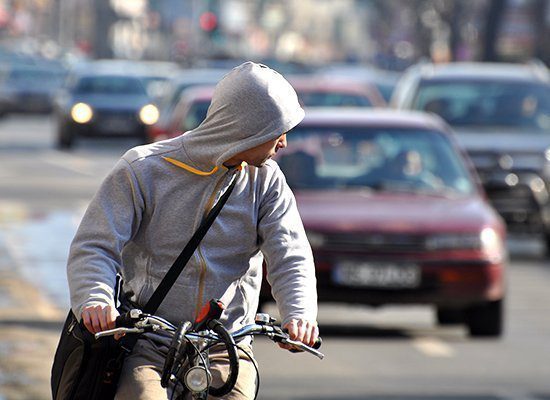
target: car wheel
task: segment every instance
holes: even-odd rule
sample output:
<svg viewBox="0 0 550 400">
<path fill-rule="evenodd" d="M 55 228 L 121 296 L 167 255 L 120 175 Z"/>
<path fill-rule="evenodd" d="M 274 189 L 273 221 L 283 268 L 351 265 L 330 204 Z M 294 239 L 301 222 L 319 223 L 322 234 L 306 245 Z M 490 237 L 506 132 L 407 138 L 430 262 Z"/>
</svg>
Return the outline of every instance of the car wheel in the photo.
<svg viewBox="0 0 550 400">
<path fill-rule="evenodd" d="M 543 237 L 546 247 L 546 255 L 549 256 L 550 256 L 550 232 L 546 232 Z"/>
<path fill-rule="evenodd" d="M 66 126 L 60 126 L 58 130 L 57 141 L 57 147 L 60 149 L 69 149 L 73 146 L 74 142 L 74 136 Z"/>
<path fill-rule="evenodd" d="M 464 312 L 462 309 L 441 307 L 437 307 L 436 312 L 436 320 L 439 325 L 447 325 L 460 324 L 464 323 Z"/>
<path fill-rule="evenodd" d="M 470 336 L 477 337 L 496 337 L 501 336 L 503 329 L 503 300 L 497 300 L 473 306 L 467 309 L 466 314 L 466 322 L 469 330 Z"/>
</svg>

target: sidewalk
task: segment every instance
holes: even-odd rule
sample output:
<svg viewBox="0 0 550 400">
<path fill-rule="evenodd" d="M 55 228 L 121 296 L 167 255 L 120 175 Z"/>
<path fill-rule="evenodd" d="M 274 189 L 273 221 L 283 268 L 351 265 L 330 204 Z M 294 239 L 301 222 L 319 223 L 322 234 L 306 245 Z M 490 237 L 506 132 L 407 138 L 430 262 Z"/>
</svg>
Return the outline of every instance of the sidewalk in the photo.
<svg viewBox="0 0 550 400">
<path fill-rule="evenodd" d="M 17 272 L 17 268 L 10 260 L 0 243 L 0 396 L 0 400 L 34 400 L 51 399 L 49 383 L 51 366 L 60 331 L 66 310 L 60 310 L 54 306 L 32 285 L 21 278 Z"/>
</svg>

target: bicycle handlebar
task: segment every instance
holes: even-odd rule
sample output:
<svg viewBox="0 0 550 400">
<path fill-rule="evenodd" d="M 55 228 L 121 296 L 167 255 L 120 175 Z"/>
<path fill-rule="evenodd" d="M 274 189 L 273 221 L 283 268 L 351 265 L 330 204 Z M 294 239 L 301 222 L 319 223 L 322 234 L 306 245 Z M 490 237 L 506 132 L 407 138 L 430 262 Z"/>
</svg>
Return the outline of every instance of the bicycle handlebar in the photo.
<svg viewBox="0 0 550 400">
<path fill-rule="evenodd" d="M 138 334 L 162 330 L 174 333 L 173 340 L 165 360 L 161 381 L 162 387 L 167 387 L 172 377 L 172 371 L 180 367 L 188 353 L 185 349 L 184 342 L 192 342 L 205 341 L 210 343 L 206 348 L 217 343 L 223 343 L 228 351 L 230 366 L 227 380 L 219 388 L 209 387 L 209 393 L 214 396 L 221 397 L 230 392 L 233 388 L 238 377 L 239 363 L 236 341 L 244 337 L 258 335 L 265 336 L 275 342 L 292 346 L 291 352 L 307 352 L 323 360 L 324 354 L 318 350 L 322 342 L 320 336 L 312 347 L 298 341 L 292 340 L 287 332 L 279 326 L 274 324 L 275 320 L 267 315 L 258 315 L 257 323 L 247 325 L 230 334 L 217 319 L 209 319 L 197 321 L 195 323 L 185 322 L 178 327 L 163 318 L 153 315 L 145 314 L 138 310 L 131 310 L 115 319 L 116 328 L 100 332 L 94 335 L 96 339 L 110 335 Z"/>
</svg>

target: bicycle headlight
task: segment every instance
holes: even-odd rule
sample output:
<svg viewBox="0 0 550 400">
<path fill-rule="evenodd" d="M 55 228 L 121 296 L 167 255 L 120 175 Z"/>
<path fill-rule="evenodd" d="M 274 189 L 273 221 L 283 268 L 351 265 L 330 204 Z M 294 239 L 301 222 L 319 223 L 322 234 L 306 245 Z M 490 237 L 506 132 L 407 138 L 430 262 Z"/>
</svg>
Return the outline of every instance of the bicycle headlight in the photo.
<svg viewBox="0 0 550 400">
<path fill-rule="evenodd" d="M 93 110 L 88 104 L 80 102 L 72 106 L 70 114 L 73 120 L 78 123 L 83 124 L 88 122 L 92 119 L 93 115 Z"/>
<path fill-rule="evenodd" d="M 147 104 L 140 109 L 139 116 L 140 120 L 146 125 L 152 125 L 156 123 L 158 121 L 159 117 L 159 111 L 157 107 L 152 104 Z"/>
<path fill-rule="evenodd" d="M 208 388 L 210 380 L 209 372 L 204 367 L 200 366 L 196 366 L 189 369 L 185 374 L 184 378 L 184 382 L 187 388 L 191 391 L 195 393 L 199 393 L 204 391 Z"/>
</svg>

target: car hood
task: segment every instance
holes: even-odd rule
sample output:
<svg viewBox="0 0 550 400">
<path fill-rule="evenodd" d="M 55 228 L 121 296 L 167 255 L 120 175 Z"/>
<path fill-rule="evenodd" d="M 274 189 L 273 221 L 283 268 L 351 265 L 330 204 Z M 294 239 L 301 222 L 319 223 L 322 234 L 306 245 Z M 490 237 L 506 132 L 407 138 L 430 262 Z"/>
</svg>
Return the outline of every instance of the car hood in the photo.
<svg viewBox="0 0 550 400">
<path fill-rule="evenodd" d="M 152 102 L 147 96 L 129 95 L 120 94 L 122 95 L 77 95 L 73 97 L 72 104 L 83 102 L 89 105 L 93 108 L 101 110 L 138 110 L 143 106 Z"/>
<path fill-rule="evenodd" d="M 483 199 L 477 196 L 454 198 L 380 192 L 340 191 L 296 191 L 298 207 L 306 229 L 313 229 L 328 232 L 374 231 L 392 233 L 425 233 L 478 231 L 483 227 L 500 223 L 497 215 Z"/>
<path fill-rule="evenodd" d="M 550 132 L 540 133 L 531 133 L 527 131 L 520 130 L 500 129 L 493 128 L 489 129 L 470 129 L 454 128 L 455 136 L 459 144 L 463 146 L 468 151 L 489 151 L 503 153 L 538 153 L 543 154 L 545 149 L 550 147 Z"/>
</svg>

